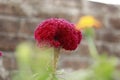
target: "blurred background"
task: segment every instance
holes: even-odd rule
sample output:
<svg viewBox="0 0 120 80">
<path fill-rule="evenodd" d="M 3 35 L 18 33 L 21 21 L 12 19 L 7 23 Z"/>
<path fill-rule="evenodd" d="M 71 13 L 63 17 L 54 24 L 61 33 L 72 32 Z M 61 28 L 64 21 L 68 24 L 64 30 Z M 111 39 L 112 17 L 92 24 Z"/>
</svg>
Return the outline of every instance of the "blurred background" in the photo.
<svg viewBox="0 0 120 80">
<path fill-rule="evenodd" d="M 26 41 L 31 41 L 35 42 L 33 34 L 36 27 L 40 22 L 48 18 L 54 17 L 59 18 L 64 18 L 69 21 L 76 24 L 80 18 L 80 17 L 85 15 L 89 15 L 93 16 L 101 22 L 102 26 L 100 29 L 96 29 L 96 36 L 95 43 L 97 47 L 100 54 L 105 53 L 109 56 L 115 56 L 119 58 L 120 56 L 120 5 L 105 4 L 103 3 L 94 2 L 83 0 L 0 0 L 0 51 L 4 52 L 2 57 L 0 57 L 0 80 L 10 80 L 11 74 L 17 69 L 17 65 L 16 60 L 14 53 L 16 47 L 19 43 L 28 40 Z M 87 68 L 92 62 L 91 58 L 89 53 L 87 44 L 83 36 L 83 39 L 81 43 L 78 48 L 74 51 L 68 51 L 62 50 L 58 67 L 59 69 L 63 68 L 64 69 L 69 69 L 76 70 L 80 68 Z M 118 64 L 116 68 L 116 69 L 120 69 L 120 64 Z"/>
</svg>

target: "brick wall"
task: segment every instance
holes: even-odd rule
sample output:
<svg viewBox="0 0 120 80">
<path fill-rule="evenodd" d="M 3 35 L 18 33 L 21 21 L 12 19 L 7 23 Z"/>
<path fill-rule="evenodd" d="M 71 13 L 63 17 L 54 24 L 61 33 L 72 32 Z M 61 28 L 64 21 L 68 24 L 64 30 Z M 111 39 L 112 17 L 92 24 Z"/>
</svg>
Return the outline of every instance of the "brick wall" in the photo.
<svg viewBox="0 0 120 80">
<path fill-rule="evenodd" d="M 12 71 L 16 69 L 16 64 L 14 55 L 14 51 L 17 44 L 23 41 L 28 40 L 34 41 L 33 34 L 33 32 L 38 23 L 45 19 L 52 17 L 64 18 L 74 23 L 78 21 L 80 16 L 87 15 L 92 15 L 102 22 L 102 28 L 98 30 L 96 30 L 96 38 L 95 42 L 98 49 L 100 53 L 105 52 L 110 54 L 107 55 L 114 55 L 118 57 L 120 57 L 120 12 L 120 6 L 102 4 L 100 3 L 89 2 L 84 0 L 0 0 L 0 50 L 4 52 L 3 56 L 0 60 L 0 73 L 4 73 L 0 75 L 0 80 L 9 80 L 11 76 Z M 88 47 L 85 40 L 84 41 L 83 39 L 81 44 L 76 50 L 71 52 L 62 50 L 61 53 L 62 53 L 60 59 L 61 57 L 59 64 L 59 68 L 70 68 L 75 69 L 82 68 L 86 68 L 92 61 L 89 54 Z"/>
</svg>

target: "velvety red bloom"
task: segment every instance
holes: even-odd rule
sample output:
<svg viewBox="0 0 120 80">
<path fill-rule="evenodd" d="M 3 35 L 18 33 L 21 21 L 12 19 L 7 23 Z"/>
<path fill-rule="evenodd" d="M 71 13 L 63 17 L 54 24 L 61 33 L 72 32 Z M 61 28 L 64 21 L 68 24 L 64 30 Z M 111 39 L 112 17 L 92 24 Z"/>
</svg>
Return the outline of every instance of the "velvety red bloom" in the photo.
<svg viewBox="0 0 120 80">
<path fill-rule="evenodd" d="M 51 18 L 52 19 L 48 19 L 44 21 L 40 24 L 39 24 L 34 33 L 35 37 L 36 41 L 37 39 L 38 44 L 45 43 L 47 43 L 51 45 L 52 46 L 57 47 L 61 47 L 67 50 L 72 50 L 76 49 L 81 40 L 82 37 L 81 32 L 75 29 L 75 25 L 63 19 Z"/>
</svg>

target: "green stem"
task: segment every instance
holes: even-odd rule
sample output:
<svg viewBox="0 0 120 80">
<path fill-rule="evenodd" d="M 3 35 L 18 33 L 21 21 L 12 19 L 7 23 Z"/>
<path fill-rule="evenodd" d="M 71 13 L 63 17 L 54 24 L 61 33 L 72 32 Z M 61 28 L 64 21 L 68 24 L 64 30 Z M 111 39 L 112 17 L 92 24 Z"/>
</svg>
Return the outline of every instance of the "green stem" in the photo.
<svg viewBox="0 0 120 80">
<path fill-rule="evenodd" d="M 54 48 L 54 74 L 56 72 L 58 59 L 59 59 L 60 49 L 61 48 Z"/>
<path fill-rule="evenodd" d="M 89 49 L 91 56 L 96 59 L 98 58 L 98 54 L 97 49 L 95 45 L 94 41 L 91 37 L 87 37 Z"/>
<path fill-rule="evenodd" d="M 53 57 L 54 55 L 53 60 L 53 70 L 52 79 L 50 80 L 56 80 L 56 76 L 55 76 L 57 68 L 57 64 L 59 57 L 60 52 L 60 48 L 54 48 L 54 53 Z"/>
<path fill-rule="evenodd" d="M 94 35 L 95 31 L 94 33 L 94 28 L 90 27 L 91 28 L 86 28 L 85 31 L 85 35 L 88 42 L 89 50 L 92 57 L 96 59 L 97 57 L 98 59 L 98 54 L 97 49 L 94 42 Z"/>
</svg>

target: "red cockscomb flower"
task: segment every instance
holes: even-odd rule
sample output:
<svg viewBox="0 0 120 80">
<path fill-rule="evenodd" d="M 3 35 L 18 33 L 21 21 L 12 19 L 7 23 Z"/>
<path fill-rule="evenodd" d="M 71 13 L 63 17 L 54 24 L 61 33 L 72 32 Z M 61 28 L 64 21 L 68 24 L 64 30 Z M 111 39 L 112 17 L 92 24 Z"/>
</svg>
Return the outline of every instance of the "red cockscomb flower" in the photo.
<svg viewBox="0 0 120 80">
<path fill-rule="evenodd" d="M 82 37 L 81 32 L 75 29 L 75 25 L 63 19 L 52 18 L 50 19 L 46 19 L 48 20 L 44 21 L 39 25 L 38 26 L 36 29 L 34 33 L 35 37 L 36 41 L 37 39 L 38 44 L 40 44 L 44 42 L 50 44 L 52 46 L 57 47 L 61 47 L 67 50 L 73 50 L 77 48 L 77 46 L 80 42 Z"/>
</svg>

